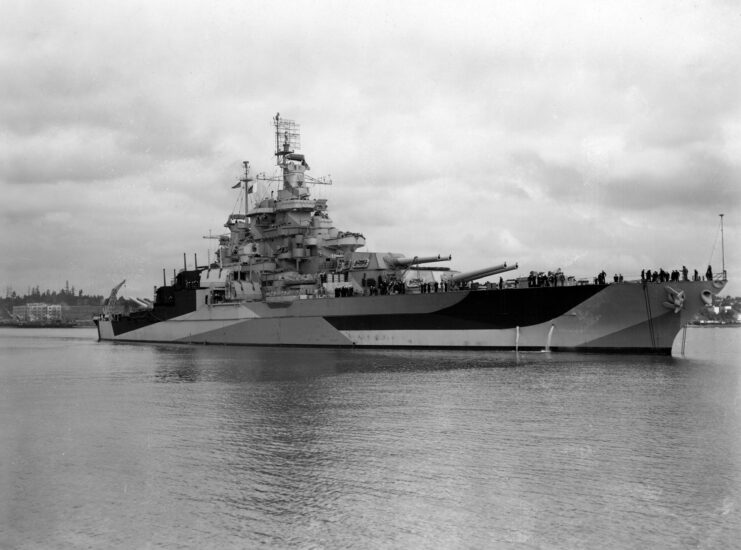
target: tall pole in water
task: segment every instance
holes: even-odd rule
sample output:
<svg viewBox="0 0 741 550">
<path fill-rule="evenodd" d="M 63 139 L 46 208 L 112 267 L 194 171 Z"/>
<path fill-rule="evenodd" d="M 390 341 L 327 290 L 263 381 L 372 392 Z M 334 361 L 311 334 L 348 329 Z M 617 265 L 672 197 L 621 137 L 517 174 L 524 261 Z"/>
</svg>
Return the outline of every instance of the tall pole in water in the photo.
<svg viewBox="0 0 741 550">
<path fill-rule="evenodd" d="M 727 279 L 725 267 L 724 252 L 724 235 L 723 220 L 724 214 L 721 213 L 720 216 L 721 241 L 722 261 L 722 267 L 723 281 L 726 281 Z"/>
</svg>

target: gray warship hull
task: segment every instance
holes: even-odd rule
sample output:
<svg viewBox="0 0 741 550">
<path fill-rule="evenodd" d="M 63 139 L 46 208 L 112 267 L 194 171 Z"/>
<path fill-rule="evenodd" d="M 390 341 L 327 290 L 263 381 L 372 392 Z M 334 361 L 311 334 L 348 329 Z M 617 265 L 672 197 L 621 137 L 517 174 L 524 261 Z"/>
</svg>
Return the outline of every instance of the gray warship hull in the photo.
<svg viewBox="0 0 741 550">
<path fill-rule="evenodd" d="M 670 354 L 676 335 L 725 284 L 720 281 L 680 281 L 668 283 L 632 282 L 597 285 L 476 290 L 372 296 L 328 297 L 274 296 L 271 300 L 209 303 L 209 289 L 180 289 L 173 303 L 131 315 L 97 320 L 99 339 L 109 341 L 268 346 L 312 346 L 388 348 L 538 350 Z"/>
</svg>

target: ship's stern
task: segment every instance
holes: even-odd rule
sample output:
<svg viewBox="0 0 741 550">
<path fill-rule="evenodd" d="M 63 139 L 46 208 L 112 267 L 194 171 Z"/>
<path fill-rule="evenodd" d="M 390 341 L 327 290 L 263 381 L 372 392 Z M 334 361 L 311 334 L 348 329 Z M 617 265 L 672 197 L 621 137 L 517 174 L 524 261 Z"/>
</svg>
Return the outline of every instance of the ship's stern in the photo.
<svg viewBox="0 0 741 550">
<path fill-rule="evenodd" d="M 94 321 L 96 325 L 98 333 L 98 337 L 99 341 L 106 340 L 114 340 L 114 334 L 111 320 L 104 318 L 95 318 Z"/>
</svg>

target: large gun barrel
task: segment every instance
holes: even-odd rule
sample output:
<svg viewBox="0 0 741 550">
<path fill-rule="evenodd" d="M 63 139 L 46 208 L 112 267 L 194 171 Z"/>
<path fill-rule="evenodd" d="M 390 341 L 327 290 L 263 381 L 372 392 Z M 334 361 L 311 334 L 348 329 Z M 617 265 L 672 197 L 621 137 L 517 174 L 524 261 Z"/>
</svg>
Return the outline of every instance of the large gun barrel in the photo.
<svg viewBox="0 0 741 550">
<path fill-rule="evenodd" d="M 383 259 L 390 265 L 396 267 L 403 267 L 425 263 L 429 263 L 441 261 L 448 261 L 452 259 L 452 255 L 442 256 L 438 254 L 437 256 L 416 256 L 412 258 L 405 257 L 387 256 Z"/>
<path fill-rule="evenodd" d="M 507 266 L 506 262 L 502 264 L 481 269 L 452 275 L 448 280 L 454 283 L 463 283 L 492 275 L 517 269 L 518 265 L 517 263 L 511 266 Z"/>
</svg>

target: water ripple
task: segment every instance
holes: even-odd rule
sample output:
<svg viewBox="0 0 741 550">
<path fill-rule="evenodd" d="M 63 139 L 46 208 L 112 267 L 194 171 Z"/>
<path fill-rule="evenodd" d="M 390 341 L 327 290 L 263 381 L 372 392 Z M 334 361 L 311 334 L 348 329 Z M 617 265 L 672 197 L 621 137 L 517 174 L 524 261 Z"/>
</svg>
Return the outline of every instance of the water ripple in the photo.
<svg viewBox="0 0 741 550">
<path fill-rule="evenodd" d="M 719 340 L 709 331 L 705 359 L 531 354 L 397 351 L 261 349 L 190 346 L 109 345 L 79 336 L 34 339 L 4 335 L 0 385 L 0 491 L 4 496 L 0 524 L 0 540 L 14 548 L 66 547 L 321 548 L 729 548 L 741 537 L 741 417 L 737 343 Z"/>
</svg>

